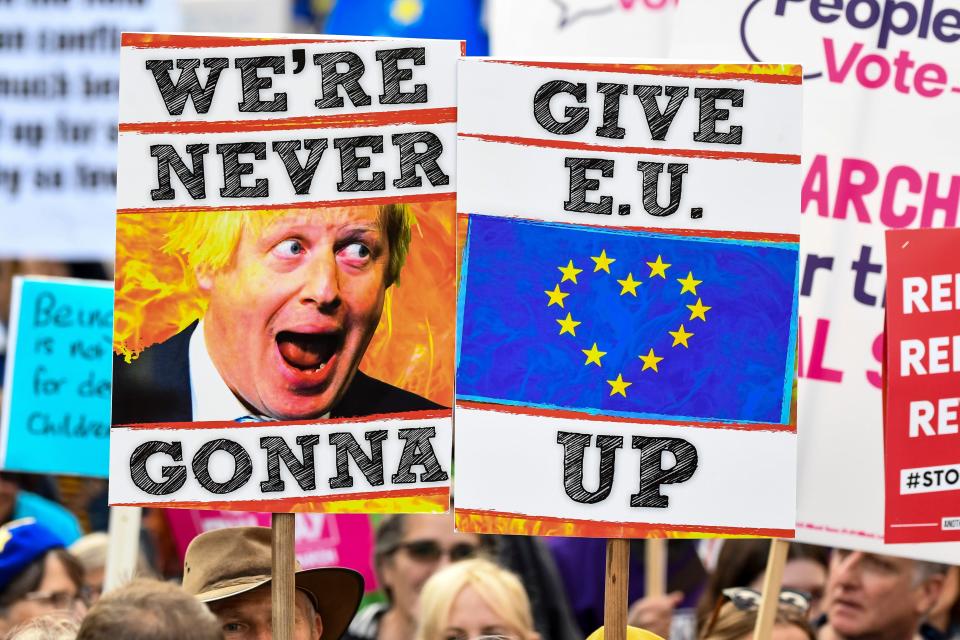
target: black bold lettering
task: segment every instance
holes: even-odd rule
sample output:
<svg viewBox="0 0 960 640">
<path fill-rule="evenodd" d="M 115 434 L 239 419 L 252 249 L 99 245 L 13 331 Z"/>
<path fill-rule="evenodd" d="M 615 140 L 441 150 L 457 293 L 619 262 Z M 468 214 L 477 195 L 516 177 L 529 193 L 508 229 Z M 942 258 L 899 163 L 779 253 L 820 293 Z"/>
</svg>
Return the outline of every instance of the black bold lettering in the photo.
<svg viewBox="0 0 960 640">
<path fill-rule="evenodd" d="M 740 89 L 712 88 L 697 88 L 694 92 L 695 96 L 700 102 L 699 130 L 694 134 L 694 141 L 721 144 L 742 144 L 742 126 L 731 125 L 728 132 L 717 132 L 716 127 L 717 121 L 726 121 L 729 117 L 729 110 L 718 108 L 716 104 L 716 100 L 730 100 L 733 107 L 743 107 L 744 90 Z"/>
<path fill-rule="evenodd" d="M 688 94 L 688 88 L 681 86 L 670 86 L 664 87 L 657 85 L 636 85 L 633 92 L 638 96 L 645 114 L 652 140 L 665 140 L 670 126 L 678 110 Z M 664 89 L 669 100 L 663 112 L 660 110 L 655 96 L 663 95 Z"/>
<path fill-rule="evenodd" d="M 172 145 L 164 144 L 158 144 L 150 146 L 150 156 L 157 158 L 158 174 L 158 188 L 151 190 L 150 194 L 153 201 L 175 199 L 175 193 L 171 185 L 171 166 L 193 200 L 201 200 L 206 198 L 203 156 L 209 151 L 209 144 L 192 144 L 186 145 L 186 151 L 191 157 L 193 170 L 190 171 Z"/>
<path fill-rule="evenodd" d="M 414 84 L 413 91 L 405 92 L 401 91 L 401 82 L 412 80 L 413 70 L 409 68 L 400 68 L 398 64 L 399 60 L 412 60 L 415 66 L 425 66 L 425 47 L 411 47 L 377 51 L 375 55 L 377 60 L 381 62 L 384 93 L 378 97 L 381 104 L 401 104 L 424 103 L 428 102 L 428 90 L 426 84 Z"/>
<path fill-rule="evenodd" d="M 320 109 L 338 108 L 344 106 L 344 99 L 340 97 L 338 89 L 342 87 L 354 106 L 370 106 L 372 97 L 365 93 L 359 82 L 360 77 L 364 74 L 365 66 L 361 58 L 353 52 L 344 51 L 315 54 L 313 58 L 315 65 L 319 66 L 322 80 L 321 84 L 322 98 L 315 101 L 315 106 Z M 343 72 L 338 71 L 339 64 L 347 65 Z"/>
<path fill-rule="evenodd" d="M 273 78 L 259 76 L 258 70 L 262 68 L 271 68 L 274 73 L 280 74 L 284 73 L 284 56 L 265 56 L 260 57 L 239 58 L 235 59 L 235 66 L 241 70 L 241 80 L 243 99 L 238 105 L 241 112 L 283 112 L 287 110 L 287 94 L 282 92 L 275 94 L 274 100 L 262 100 L 259 91 L 272 88 Z"/>
<path fill-rule="evenodd" d="M 250 479 L 253 470 L 251 458 L 244 448 L 237 442 L 226 439 L 217 439 L 204 444 L 197 452 L 192 461 L 193 472 L 201 486 L 208 491 L 215 494 L 224 494 L 232 492 L 243 486 Z M 222 483 L 215 482 L 209 472 L 210 457 L 217 451 L 223 451 L 234 457 L 234 472 L 230 479 Z"/>
<path fill-rule="evenodd" d="M 281 141 L 273 141 L 272 150 L 280 156 L 296 194 L 301 195 L 308 194 L 320 160 L 327 145 L 327 139 L 305 139 L 302 144 L 309 152 L 305 162 L 302 166 L 295 152 L 301 148 L 301 141 L 297 140 Z"/>
<path fill-rule="evenodd" d="M 366 455 L 352 433 L 346 432 L 338 432 L 329 434 L 329 443 L 335 447 L 337 475 L 329 479 L 329 485 L 331 489 L 354 487 L 354 480 L 350 474 L 349 459 L 352 458 L 371 486 L 380 486 L 384 484 L 384 467 L 382 451 L 382 444 L 388 434 L 387 430 L 367 431 L 363 436 L 370 444 L 370 456 Z"/>
<path fill-rule="evenodd" d="M 650 215 L 661 217 L 669 216 L 678 209 L 681 198 L 683 174 L 688 172 L 688 164 L 669 163 L 665 169 L 670 174 L 669 201 L 668 206 L 660 206 L 658 194 L 659 175 L 664 169 L 664 163 L 647 162 L 639 161 L 638 170 L 642 172 L 642 200 L 644 208 Z"/>
<path fill-rule="evenodd" d="M 586 174 L 587 170 L 599 170 L 603 177 L 614 177 L 614 161 L 610 159 L 588 158 L 565 158 L 564 166 L 570 169 L 570 199 L 564 202 L 564 211 L 612 215 L 613 199 L 609 196 L 601 196 L 599 202 L 587 201 L 587 192 L 599 189 L 599 179 L 588 179 Z"/>
<path fill-rule="evenodd" d="M 200 65 L 200 59 L 177 59 L 176 67 L 181 70 L 175 86 L 170 77 L 173 66 L 173 60 L 147 60 L 146 67 L 153 75 L 169 115 L 182 115 L 188 96 L 192 99 L 197 114 L 204 114 L 208 112 L 220 74 L 228 65 L 228 58 L 205 58 L 202 65 L 209 70 L 206 85 L 201 85 L 197 71 Z"/>
<path fill-rule="evenodd" d="M 420 476 L 420 482 L 438 482 L 447 480 L 449 476 L 441 467 L 434 451 L 431 440 L 436 435 L 434 427 L 427 428 L 415 428 L 399 429 L 398 438 L 405 440 L 404 446 L 396 473 L 392 475 L 391 481 L 396 484 L 407 484 L 417 482 L 417 477 L 412 471 L 412 467 L 420 465 L 424 466 L 424 471 Z"/>
<path fill-rule="evenodd" d="M 281 459 L 300 487 L 304 491 L 316 489 L 316 472 L 314 462 L 314 448 L 319 442 L 319 435 L 305 435 L 296 437 L 296 444 L 301 447 L 302 462 L 297 459 L 282 437 L 276 436 L 265 436 L 260 439 L 260 447 L 266 450 L 268 479 L 262 482 L 260 488 L 263 493 L 284 491 L 285 485 L 280 472 L 280 463 Z"/>
<path fill-rule="evenodd" d="M 586 448 L 590 446 L 592 435 L 559 431 L 557 435 L 557 442 L 563 446 L 563 464 L 564 488 L 567 495 L 576 502 L 584 504 L 592 504 L 600 502 L 607 498 L 612 488 L 616 453 L 617 449 L 622 448 L 623 440 L 622 436 L 597 435 L 597 445 L 600 450 L 599 477 L 596 490 L 591 492 L 584 488 L 584 457 Z"/>
<path fill-rule="evenodd" d="M 133 483 L 141 490 L 151 495 L 169 495 L 180 489 L 184 484 L 187 478 L 187 472 L 183 465 L 161 467 L 161 482 L 156 482 L 150 477 L 146 468 L 148 459 L 155 454 L 165 454 L 171 457 L 174 462 L 182 462 L 182 447 L 180 442 L 149 441 L 136 447 L 130 458 L 130 472 Z"/>
<path fill-rule="evenodd" d="M 603 112 L 603 121 L 601 126 L 597 127 L 595 132 L 597 136 L 615 139 L 622 139 L 625 135 L 625 129 L 618 126 L 620 105 L 620 98 L 628 93 L 628 86 L 623 84 L 599 82 L 596 90 L 604 95 Z"/>
<path fill-rule="evenodd" d="M 216 145 L 216 152 L 222 156 L 224 187 L 219 190 L 222 197 L 241 198 L 269 197 L 268 178 L 256 178 L 253 186 L 245 186 L 241 184 L 242 176 L 251 174 L 253 170 L 253 162 L 240 162 L 238 157 L 242 154 L 252 154 L 256 160 L 263 160 L 266 156 L 266 142 L 248 142 L 246 143 L 228 143 Z"/>
<path fill-rule="evenodd" d="M 536 121 L 547 131 L 555 134 L 568 135 L 578 132 L 587 125 L 589 118 L 589 110 L 585 107 L 579 107 L 565 106 L 564 111 L 565 121 L 559 121 L 553 116 L 550 105 L 553 97 L 561 93 L 567 93 L 574 96 L 578 103 L 586 103 L 586 84 L 582 83 L 575 84 L 565 81 L 550 81 L 539 87 L 535 94 L 533 102 L 533 110 Z"/>
<path fill-rule="evenodd" d="M 334 147 L 340 151 L 341 181 L 336 185 L 339 192 L 362 191 L 374 191 L 385 190 L 385 174 L 381 172 L 373 172 L 371 179 L 361 180 L 359 176 L 359 170 L 369 168 L 371 164 L 371 156 L 358 156 L 356 152 L 360 148 L 370 148 L 372 153 L 383 153 L 383 136 L 358 136 L 356 137 L 338 138 L 334 140 Z"/>
<path fill-rule="evenodd" d="M 442 141 L 434 134 L 430 132 L 412 132 L 392 135 L 391 140 L 393 145 L 399 147 L 400 159 L 400 177 L 393 180 L 393 186 L 397 188 L 419 187 L 423 183 L 416 170 L 419 165 L 432 186 L 449 184 L 449 176 L 443 172 L 439 166 L 438 161 L 443 151 Z M 423 151 L 416 151 L 417 144 L 422 145 Z"/>
<path fill-rule="evenodd" d="M 661 485 L 685 482 L 692 477 L 698 466 L 698 456 L 696 448 L 688 441 L 676 438 L 664 438 L 632 436 L 632 448 L 640 450 L 641 460 L 640 485 L 638 493 L 631 495 L 630 507 L 668 508 L 669 498 L 661 494 L 659 489 Z M 669 452 L 675 457 L 675 463 L 666 470 L 663 466 L 663 452 Z"/>
</svg>

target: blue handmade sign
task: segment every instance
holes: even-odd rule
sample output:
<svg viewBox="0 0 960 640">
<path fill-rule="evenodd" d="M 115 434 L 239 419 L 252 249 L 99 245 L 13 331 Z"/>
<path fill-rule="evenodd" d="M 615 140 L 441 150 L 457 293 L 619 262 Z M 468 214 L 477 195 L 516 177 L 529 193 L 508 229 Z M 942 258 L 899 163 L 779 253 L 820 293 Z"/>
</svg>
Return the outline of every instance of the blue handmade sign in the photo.
<svg viewBox="0 0 960 640">
<path fill-rule="evenodd" d="M 112 327 L 113 285 L 107 282 L 74 279 L 14 277 L 0 436 L 0 469 L 26 472 L 108 477 L 108 466 L 112 356 Z"/>
</svg>

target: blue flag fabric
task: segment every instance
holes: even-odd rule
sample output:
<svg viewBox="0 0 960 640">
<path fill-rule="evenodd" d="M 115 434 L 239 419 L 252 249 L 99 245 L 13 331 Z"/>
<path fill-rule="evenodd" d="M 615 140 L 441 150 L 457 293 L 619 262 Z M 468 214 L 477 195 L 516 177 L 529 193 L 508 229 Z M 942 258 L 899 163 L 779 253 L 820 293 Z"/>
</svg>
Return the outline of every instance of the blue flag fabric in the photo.
<svg viewBox="0 0 960 640">
<path fill-rule="evenodd" d="M 459 303 L 460 335 L 457 369 L 457 394 L 459 399 L 582 411 L 613 416 L 786 424 L 789 419 L 795 356 L 798 244 L 695 237 L 556 224 L 471 215 L 465 250 Z"/>
</svg>

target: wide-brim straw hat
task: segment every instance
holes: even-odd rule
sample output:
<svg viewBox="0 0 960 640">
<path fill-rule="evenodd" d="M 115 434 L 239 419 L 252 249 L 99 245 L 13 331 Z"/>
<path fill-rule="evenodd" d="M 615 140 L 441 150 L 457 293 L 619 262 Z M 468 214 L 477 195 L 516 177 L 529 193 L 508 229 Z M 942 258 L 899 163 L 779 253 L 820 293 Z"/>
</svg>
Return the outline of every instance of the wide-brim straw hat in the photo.
<svg viewBox="0 0 960 640">
<path fill-rule="evenodd" d="M 184 564 L 183 589 L 207 604 L 244 593 L 271 582 L 271 529 L 263 527 L 233 527 L 205 532 L 195 538 L 187 548 Z M 364 590 L 364 581 L 359 573 L 351 569 L 339 567 L 328 567 L 303 570 L 297 562 L 295 578 L 296 587 L 309 595 L 322 619 L 323 629 L 321 640 L 337 640 L 347 629 L 359 606 Z"/>
</svg>

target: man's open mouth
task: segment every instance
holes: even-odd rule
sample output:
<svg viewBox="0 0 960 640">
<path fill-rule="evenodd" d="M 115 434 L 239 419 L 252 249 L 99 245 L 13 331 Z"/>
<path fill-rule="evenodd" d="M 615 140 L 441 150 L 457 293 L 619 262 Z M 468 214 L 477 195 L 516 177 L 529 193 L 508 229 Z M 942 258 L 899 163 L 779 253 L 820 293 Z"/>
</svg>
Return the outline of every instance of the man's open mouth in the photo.
<svg viewBox="0 0 960 640">
<path fill-rule="evenodd" d="M 300 333 L 288 331 L 282 331 L 277 334 L 276 339 L 280 355 L 287 364 L 296 369 L 309 372 L 322 369 L 339 348 L 341 341 L 339 334 L 331 333 Z"/>
</svg>

